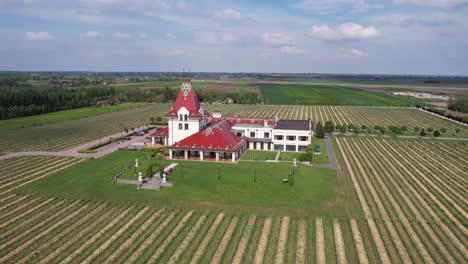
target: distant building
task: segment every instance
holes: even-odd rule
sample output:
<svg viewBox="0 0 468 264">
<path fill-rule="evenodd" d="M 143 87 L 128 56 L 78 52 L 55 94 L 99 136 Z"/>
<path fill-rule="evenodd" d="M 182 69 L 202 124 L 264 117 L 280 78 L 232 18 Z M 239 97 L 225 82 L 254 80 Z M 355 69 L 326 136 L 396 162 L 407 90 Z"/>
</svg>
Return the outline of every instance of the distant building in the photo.
<svg viewBox="0 0 468 264">
<path fill-rule="evenodd" d="M 194 159 L 218 161 L 222 160 L 235 162 L 247 149 L 293 151 L 305 151 L 310 144 L 313 133 L 310 120 L 287 120 L 275 118 L 243 117 L 236 115 L 223 117 L 220 112 L 214 112 L 211 117 L 202 107 L 189 81 L 184 81 L 174 104 L 171 109 L 165 116 L 168 120 L 168 127 L 151 134 L 152 142 L 168 145 L 170 159 Z"/>
<path fill-rule="evenodd" d="M 235 103 L 234 102 L 232 98 L 226 98 L 225 102 L 229 104 Z"/>
<path fill-rule="evenodd" d="M 106 100 L 100 100 L 102 101 L 97 101 L 96 103 L 98 107 L 103 107 L 108 106 L 110 105 L 108 101 Z"/>
</svg>

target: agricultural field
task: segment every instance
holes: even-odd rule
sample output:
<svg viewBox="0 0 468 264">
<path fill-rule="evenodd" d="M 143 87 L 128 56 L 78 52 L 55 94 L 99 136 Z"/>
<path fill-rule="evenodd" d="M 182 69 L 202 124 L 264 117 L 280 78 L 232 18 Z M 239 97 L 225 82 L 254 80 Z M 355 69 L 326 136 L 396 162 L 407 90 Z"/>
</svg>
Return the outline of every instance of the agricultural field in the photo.
<svg viewBox="0 0 468 264">
<path fill-rule="evenodd" d="M 87 107 L 60 111 L 37 115 L 25 117 L 16 118 L 4 120 L 0 120 L 0 128 L 23 128 L 33 126 L 37 126 L 52 123 L 60 122 L 73 119 L 77 119 L 91 116 L 101 114 L 142 106 L 147 105 L 147 103 L 122 103 L 124 104 L 113 105 L 105 107 Z"/>
<path fill-rule="evenodd" d="M 142 106 L 130 108 L 112 112 L 89 116 L 86 117 L 41 125 L 22 128 L 10 128 L 0 127 L 0 153 L 7 153 L 25 151 L 59 151 L 63 150 L 98 139 L 102 137 L 116 133 L 121 132 L 124 127 L 132 128 L 140 127 L 149 122 L 149 117 L 163 116 L 171 106 L 170 104 L 150 104 Z M 15 122 L 15 126 L 22 123 L 13 120 L 4 122 Z M 52 116 L 61 116 L 60 112 L 55 112 Z M 31 118 L 25 118 L 25 123 L 29 124 Z"/>
<path fill-rule="evenodd" d="M 372 253 L 383 263 L 466 263 L 468 259 L 468 252 L 466 248 L 468 237 L 466 226 L 467 212 L 466 192 L 467 182 L 467 144 L 463 142 L 454 142 L 344 137 L 336 137 L 336 143 L 342 158 L 342 164 L 357 194 L 372 237 L 364 245 L 374 244 L 376 250 Z"/>
<path fill-rule="evenodd" d="M 413 106 L 419 103 L 416 99 L 402 97 L 380 92 L 372 92 L 356 89 L 332 85 L 308 85 L 286 84 L 268 84 L 264 83 L 256 85 L 260 88 L 263 99 L 266 104 L 283 105 L 334 105 L 373 106 Z"/>
<path fill-rule="evenodd" d="M 390 126 L 388 125 L 401 126 L 407 126 L 410 130 L 414 127 L 425 128 L 431 127 L 435 129 L 446 128 L 448 132 L 442 136 L 454 135 L 456 128 L 461 129 L 457 136 L 468 137 L 468 128 L 421 111 L 415 108 L 372 107 L 344 106 L 309 106 L 301 105 L 297 106 L 287 105 L 265 105 L 207 104 L 202 106 L 210 112 L 216 111 L 220 111 L 224 116 L 237 114 L 239 116 L 280 118 L 285 119 L 296 119 L 311 120 L 315 123 L 320 122 L 324 123 L 329 120 L 333 121 L 336 124 L 353 124 L 357 126 L 365 125 L 371 127 L 377 125 Z"/>
</svg>

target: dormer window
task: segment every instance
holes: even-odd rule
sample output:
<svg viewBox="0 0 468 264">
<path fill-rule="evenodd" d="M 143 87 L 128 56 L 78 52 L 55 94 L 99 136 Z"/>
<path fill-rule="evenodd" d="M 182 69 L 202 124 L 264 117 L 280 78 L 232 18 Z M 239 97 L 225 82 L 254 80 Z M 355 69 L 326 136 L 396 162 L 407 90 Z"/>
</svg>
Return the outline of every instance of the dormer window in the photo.
<svg viewBox="0 0 468 264">
<path fill-rule="evenodd" d="M 181 113 L 179 116 L 179 121 L 183 121 L 183 115 Z"/>
<path fill-rule="evenodd" d="M 188 119 L 188 115 L 186 113 L 184 116 L 184 121 L 187 121 Z"/>
</svg>

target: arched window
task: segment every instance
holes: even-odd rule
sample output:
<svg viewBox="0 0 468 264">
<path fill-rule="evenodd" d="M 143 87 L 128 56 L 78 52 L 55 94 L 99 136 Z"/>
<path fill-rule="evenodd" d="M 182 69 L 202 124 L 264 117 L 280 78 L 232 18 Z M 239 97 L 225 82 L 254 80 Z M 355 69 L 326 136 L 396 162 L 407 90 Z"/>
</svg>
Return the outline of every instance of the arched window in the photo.
<svg viewBox="0 0 468 264">
<path fill-rule="evenodd" d="M 186 113 L 184 116 L 184 120 L 187 121 L 188 119 L 188 115 Z"/>
<path fill-rule="evenodd" d="M 183 115 L 181 113 L 179 116 L 179 120 L 182 121 L 183 121 Z"/>
</svg>

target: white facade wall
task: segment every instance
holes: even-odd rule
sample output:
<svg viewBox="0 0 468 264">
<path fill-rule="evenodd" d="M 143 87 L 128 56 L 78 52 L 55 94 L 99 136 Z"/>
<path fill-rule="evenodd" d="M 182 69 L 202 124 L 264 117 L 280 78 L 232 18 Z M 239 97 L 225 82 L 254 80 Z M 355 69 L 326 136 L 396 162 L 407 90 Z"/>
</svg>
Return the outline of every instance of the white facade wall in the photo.
<svg viewBox="0 0 468 264">
<path fill-rule="evenodd" d="M 189 118 L 189 111 L 185 107 L 181 107 L 177 114 L 177 118 L 171 118 L 168 120 L 169 140 L 168 145 L 171 145 L 187 137 L 196 133 L 202 129 L 206 125 L 204 117 L 200 118 Z M 182 121 L 179 119 L 182 114 Z M 187 120 L 185 120 L 185 116 L 187 116 Z M 188 125 L 188 129 L 186 129 L 186 125 Z M 182 129 L 181 130 L 179 124 L 180 124 Z"/>
<path fill-rule="evenodd" d="M 307 146 L 311 144 L 311 140 L 313 135 L 313 131 L 301 130 L 286 130 L 280 129 L 282 130 L 274 130 L 273 133 L 273 138 L 272 138 L 274 145 L 282 145 L 283 147 L 283 151 L 287 151 L 286 145 L 294 145 L 297 152 L 299 148 L 299 146 Z M 307 137 L 307 141 L 302 141 L 301 142 L 300 137 L 304 136 Z M 295 140 L 288 140 L 288 136 L 295 136 Z M 281 140 L 275 139 L 278 135 L 283 137 L 283 139 Z"/>
</svg>

